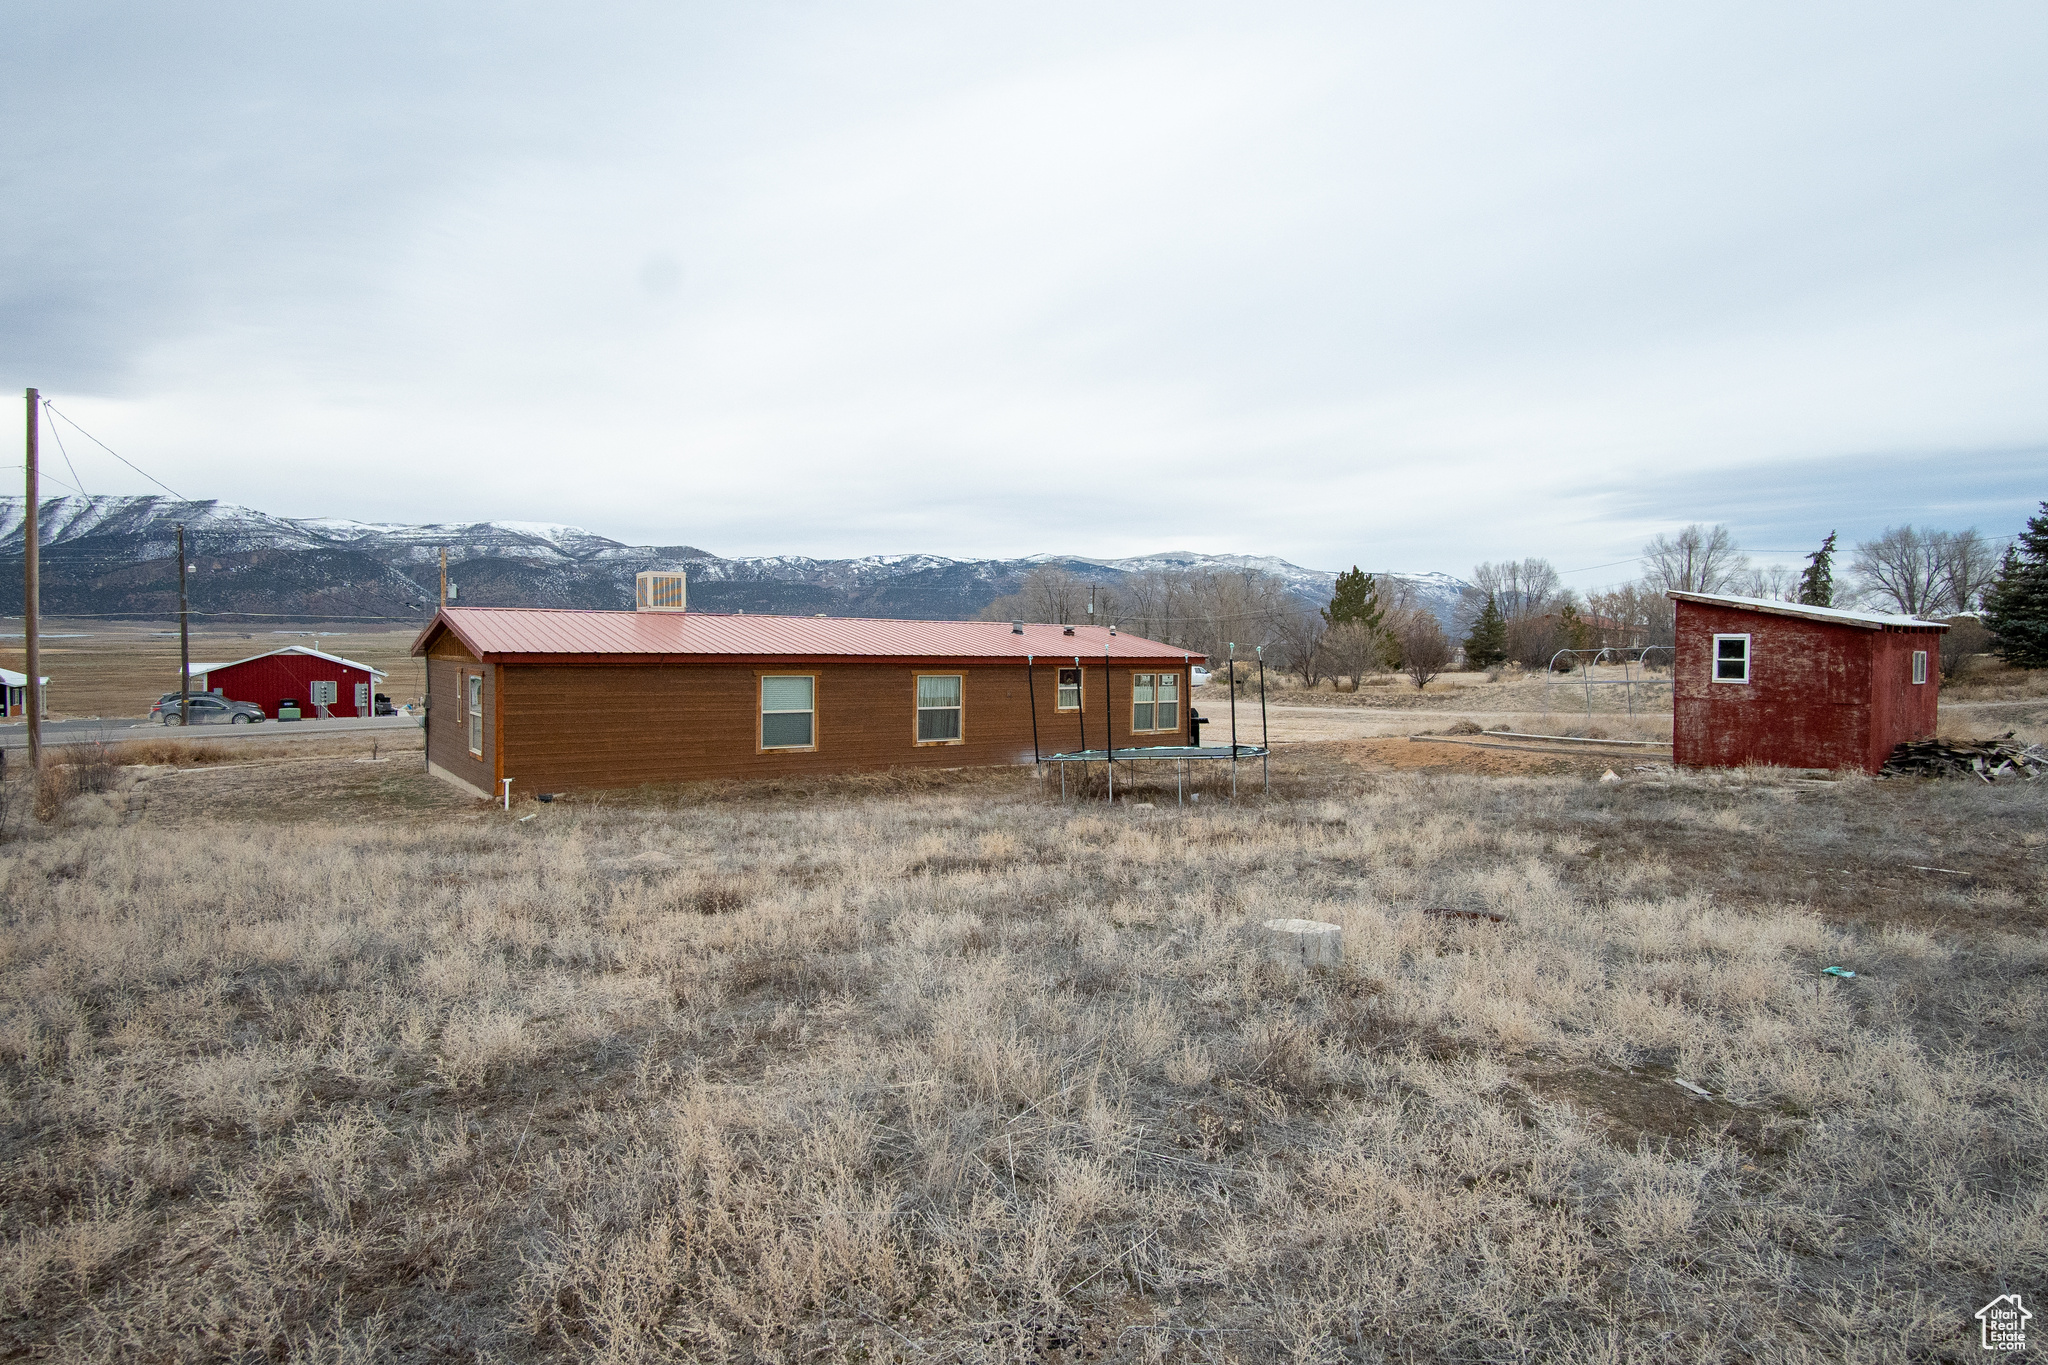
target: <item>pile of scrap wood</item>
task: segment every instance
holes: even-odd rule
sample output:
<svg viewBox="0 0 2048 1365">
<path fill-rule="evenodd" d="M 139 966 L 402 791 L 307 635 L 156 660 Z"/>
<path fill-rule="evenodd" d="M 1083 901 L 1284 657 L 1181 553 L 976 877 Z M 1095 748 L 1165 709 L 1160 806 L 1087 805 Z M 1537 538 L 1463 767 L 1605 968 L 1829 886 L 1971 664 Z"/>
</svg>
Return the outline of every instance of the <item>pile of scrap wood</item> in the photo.
<svg viewBox="0 0 2048 1365">
<path fill-rule="evenodd" d="M 1932 739 L 1898 744 L 1880 771 L 1880 776 L 1973 777 L 1989 782 L 2014 776 L 2034 780 L 2048 773 L 2048 748 L 2016 742 L 2010 732 L 2003 738 L 1985 741 L 1969 741 Z"/>
</svg>

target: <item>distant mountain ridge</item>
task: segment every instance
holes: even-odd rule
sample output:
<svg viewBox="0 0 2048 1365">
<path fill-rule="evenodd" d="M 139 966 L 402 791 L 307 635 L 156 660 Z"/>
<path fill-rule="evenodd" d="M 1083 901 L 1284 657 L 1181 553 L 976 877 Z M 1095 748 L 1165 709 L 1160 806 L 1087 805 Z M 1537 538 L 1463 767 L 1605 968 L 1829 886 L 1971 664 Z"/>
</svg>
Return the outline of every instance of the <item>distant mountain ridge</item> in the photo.
<svg viewBox="0 0 2048 1365">
<path fill-rule="evenodd" d="M 632 546 L 565 524 L 513 521 L 423 524 L 371 523 L 335 518 L 289 518 L 217 501 L 184 501 L 154 496 L 71 496 L 43 501 L 39 517 L 44 613 L 161 619 L 175 612 L 175 525 L 187 527 L 190 601 L 195 612 L 309 617 L 425 619 L 438 595 L 439 551 L 445 545 L 461 605 L 620 608 L 631 606 L 634 574 L 649 568 L 680 568 L 690 575 L 690 605 L 709 611 L 944 619 L 971 618 L 1043 564 L 1111 585 L 1136 572 L 1195 568 L 1254 570 L 1279 576 L 1304 601 L 1320 606 L 1329 598 L 1335 571 L 1302 568 L 1278 557 L 1167 552 L 1117 560 L 1055 554 L 980 560 L 908 553 L 827 560 L 795 555 L 727 557 L 690 545 Z M 1447 621 L 1465 584 L 1446 573 L 1401 574 L 1426 605 Z M 0 498 L 0 558 L 21 562 L 25 526 L 23 500 Z M 0 607 L 20 612 L 20 575 L 0 579 Z"/>
</svg>

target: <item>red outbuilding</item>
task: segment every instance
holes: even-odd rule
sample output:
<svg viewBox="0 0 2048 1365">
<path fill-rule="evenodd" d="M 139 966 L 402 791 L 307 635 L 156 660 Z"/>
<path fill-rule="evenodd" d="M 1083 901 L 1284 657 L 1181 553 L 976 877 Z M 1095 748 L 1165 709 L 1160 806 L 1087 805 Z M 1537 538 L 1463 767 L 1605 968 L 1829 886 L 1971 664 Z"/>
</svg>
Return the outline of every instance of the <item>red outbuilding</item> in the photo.
<svg viewBox="0 0 2048 1365">
<path fill-rule="evenodd" d="M 295 700 L 304 719 L 319 716 L 322 708 L 332 717 L 367 717 L 373 715 L 376 687 L 387 674 L 366 664 L 296 645 L 229 663 L 191 665 L 192 687 L 198 691 L 212 691 L 230 700 L 256 703 L 268 717 L 277 718 L 281 702 Z"/>
<path fill-rule="evenodd" d="M 1674 759 L 1681 766 L 1736 766 L 1753 763 L 1799 768 L 1878 770 L 1898 744 L 1935 734 L 1939 683 L 1939 640 L 1947 625 L 1917 618 L 1823 608 L 1754 598 L 1675 592 Z"/>
</svg>

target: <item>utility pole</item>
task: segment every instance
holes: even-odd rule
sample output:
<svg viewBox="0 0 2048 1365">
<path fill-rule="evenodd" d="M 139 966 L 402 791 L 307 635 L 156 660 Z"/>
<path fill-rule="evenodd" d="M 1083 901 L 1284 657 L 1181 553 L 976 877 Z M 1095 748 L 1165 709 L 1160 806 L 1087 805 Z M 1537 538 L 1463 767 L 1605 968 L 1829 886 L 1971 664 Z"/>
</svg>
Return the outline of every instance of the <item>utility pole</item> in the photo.
<svg viewBox="0 0 2048 1365">
<path fill-rule="evenodd" d="M 190 706 L 189 685 L 190 669 L 188 624 L 187 571 L 184 523 L 176 526 L 176 544 L 178 560 L 179 624 L 180 650 L 180 725 L 187 728 L 190 723 Z"/>
<path fill-rule="evenodd" d="M 439 606 L 444 609 L 447 602 L 447 548 L 444 544 L 440 549 L 440 575 Z"/>
<path fill-rule="evenodd" d="M 41 754 L 40 709 L 41 703 L 39 633 L 39 436 L 41 401 L 37 389 L 26 390 L 27 423 L 26 438 L 24 623 L 26 663 L 26 726 L 28 758 L 33 781 L 39 773 Z"/>
</svg>

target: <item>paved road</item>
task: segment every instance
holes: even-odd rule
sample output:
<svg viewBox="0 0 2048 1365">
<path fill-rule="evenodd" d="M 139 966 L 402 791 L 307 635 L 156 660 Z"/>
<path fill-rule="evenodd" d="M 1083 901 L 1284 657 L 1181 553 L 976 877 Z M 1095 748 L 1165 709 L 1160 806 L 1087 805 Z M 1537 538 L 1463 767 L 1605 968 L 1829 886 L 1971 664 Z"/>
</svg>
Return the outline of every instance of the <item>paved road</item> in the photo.
<svg viewBox="0 0 2048 1365">
<path fill-rule="evenodd" d="M 189 731 L 131 718 L 60 720 L 43 722 L 41 729 L 46 746 L 97 740 L 115 741 L 145 736 L 235 741 L 292 739 L 326 735 L 418 729 L 417 717 L 397 717 L 314 719 L 291 722 L 266 721 L 247 725 L 218 724 L 192 727 Z M 18 720 L 0 725 L 0 748 L 17 749 L 26 748 L 26 723 Z"/>
</svg>

